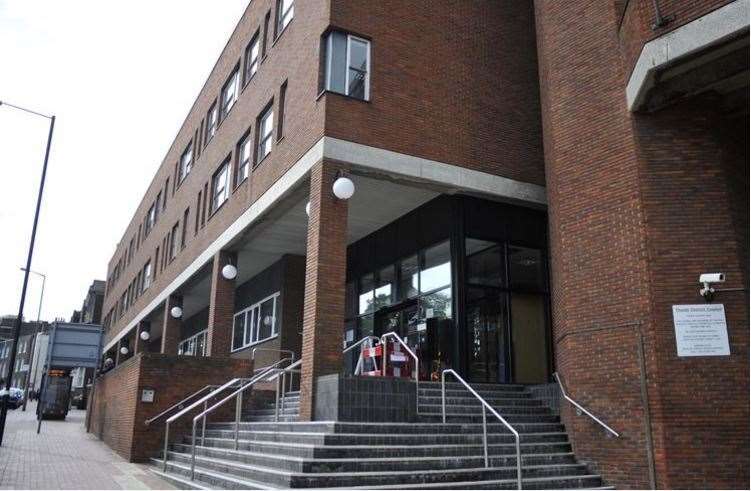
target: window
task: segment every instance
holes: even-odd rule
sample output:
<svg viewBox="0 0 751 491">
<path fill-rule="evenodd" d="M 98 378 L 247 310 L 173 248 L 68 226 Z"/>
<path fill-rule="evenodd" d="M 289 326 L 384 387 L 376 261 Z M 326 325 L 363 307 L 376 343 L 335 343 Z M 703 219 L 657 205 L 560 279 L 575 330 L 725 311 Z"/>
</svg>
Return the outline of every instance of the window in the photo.
<svg viewBox="0 0 751 491">
<path fill-rule="evenodd" d="M 276 307 L 279 291 L 257 303 L 235 314 L 233 326 L 233 338 L 232 350 L 235 351 L 256 344 L 263 342 L 278 335 L 279 331 L 279 327 L 276 321 L 278 317 Z"/>
<path fill-rule="evenodd" d="M 186 208 L 184 212 L 183 219 L 183 223 L 181 237 L 181 250 L 185 248 L 186 244 L 187 234 L 187 227 L 189 215 L 189 208 Z"/>
<path fill-rule="evenodd" d="M 227 159 L 221 165 L 212 178 L 212 197 L 210 213 L 214 212 L 229 198 L 229 159 Z"/>
<path fill-rule="evenodd" d="M 256 163 L 258 163 L 262 160 L 271 152 L 273 129 L 273 106 L 271 103 L 266 110 L 261 115 L 258 119 L 257 129 L 258 139 L 257 156 Z"/>
<path fill-rule="evenodd" d="M 195 218 L 195 225 L 194 236 L 197 235 L 199 226 L 199 218 L 201 206 L 202 193 L 203 192 L 199 191 L 197 197 L 196 209 Z"/>
<path fill-rule="evenodd" d="M 268 44 L 268 34 L 270 18 L 271 13 L 269 10 L 266 14 L 264 19 L 263 34 L 262 57 L 266 58 L 265 57 L 267 53 Z"/>
<path fill-rule="evenodd" d="M 192 142 L 188 144 L 180 159 L 179 167 L 178 182 L 181 183 L 190 172 L 192 168 L 193 160 Z"/>
<path fill-rule="evenodd" d="M 160 207 L 160 203 L 162 199 L 162 193 L 161 189 L 160 189 L 155 200 L 154 206 L 155 210 L 154 221 L 155 224 L 158 219 L 159 211 Z"/>
<path fill-rule="evenodd" d="M 174 259 L 176 255 L 177 235 L 179 226 L 179 222 L 173 225 L 169 239 L 169 259 L 170 261 Z"/>
<path fill-rule="evenodd" d="M 162 204 L 162 211 L 166 210 L 168 193 L 169 187 L 169 177 L 167 177 L 165 182 L 164 197 Z"/>
<path fill-rule="evenodd" d="M 213 103 L 207 115 L 206 133 L 206 137 L 204 142 L 204 146 L 207 145 L 210 140 L 215 134 L 217 129 L 218 121 L 218 109 L 216 103 Z"/>
<path fill-rule="evenodd" d="M 224 120 L 227 116 L 229 112 L 236 102 L 239 94 L 239 68 L 236 67 L 222 89 L 221 96 L 221 119 Z"/>
<path fill-rule="evenodd" d="M 245 53 L 245 62 L 244 83 L 247 83 L 255 74 L 258 71 L 260 54 L 260 44 L 259 33 L 257 32 L 247 47 Z"/>
<path fill-rule="evenodd" d="M 337 31 L 331 31 L 326 39 L 324 47 L 326 54 L 325 77 L 325 90 L 340 93 L 352 97 L 369 101 L 370 41 Z"/>
<path fill-rule="evenodd" d="M 208 330 L 204 330 L 180 342 L 178 346 L 178 355 L 189 356 L 197 356 L 201 357 L 206 356 L 206 350 Z"/>
<path fill-rule="evenodd" d="M 238 144 L 236 152 L 237 158 L 237 163 L 235 179 L 235 187 L 244 181 L 248 178 L 252 152 L 252 144 L 250 136 L 250 131 L 248 131 L 240 141 Z"/>
<path fill-rule="evenodd" d="M 145 225 L 145 235 L 147 235 L 153 227 L 155 223 L 156 219 L 156 204 L 152 204 L 147 213 Z"/>
<path fill-rule="evenodd" d="M 277 141 L 279 141 L 283 136 L 284 117 L 285 111 L 285 106 L 287 86 L 287 80 L 280 86 L 279 101 L 279 114 L 277 128 Z"/>
<path fill-rule="evenodd" d="M 294 15 L 294 0 L 277 0 L 277 36 L 280 35 L 292 19 Z"/>
<path fill-rule="evenodd" d="M 144 291 L 148 289 L 151 284 L 152 278 L 152 271 L 151 262 L 149 259 L 146 263 L 143 269 L 143 285 L 142 290 Z"/>
</svg>

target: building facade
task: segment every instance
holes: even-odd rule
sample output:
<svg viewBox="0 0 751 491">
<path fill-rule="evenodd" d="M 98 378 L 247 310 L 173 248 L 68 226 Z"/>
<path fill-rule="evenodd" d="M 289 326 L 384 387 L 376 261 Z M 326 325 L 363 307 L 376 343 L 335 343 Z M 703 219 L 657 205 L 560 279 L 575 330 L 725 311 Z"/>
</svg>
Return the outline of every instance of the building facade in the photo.
<svg viewBox="0 0 751 491">
<path fill-rule="evenodd" d="M 21 328 L 16 353 L 15 365 L 11 379 L 11 387 L 24 389 L 39 387 L 39 363 L 44 364 L 44 359 L 40 361 L 36 355 L 41 348 L 46 352 L 46 341 L 41 341 L 45 344 L 42 348 L 38 344 L 41 338 L 45 340 L 50 326 L 47 322 L 29 322 L 23 321 Z M 0 376 L 4 381 L 7 376 L 13 342 L 13 335 L 15 330 L 17 317 L 13 315 L 7 315 L 0 318 Z"/>
<path fill-rule="evenodd" d="M 358 355 L 342 351 L 367 336 L 396 332 L 419 357 L 418 379 L 435 382 L 449 368 L 470 382 L 546 387 L 558 372 L 568 392 L 619 430 L 620 438 L 606 439 L 599 427 L 564 403 L 559 408 L 577 456 L 618 487 L 733 487 L 748 486 L 748 0 L 715 1 L 435 2 L 427 12 L 420 2 L 254 0 L 250 2 L 161 164 L 110 260 L 102 313 L 106 331 L 105 356 L 114 367 L 103 378 L 97 397 L 134 408 L 129 416 L 94 401 L 94 428 L 110 445 L 135 460 L 134 442 L 158 440 L 141 428 L 139 419 L 157 411 L 134 400 L 139 389 L 154 390 L 163 409 L 208 383 L 218 383 L 289 356 L 301 360 L 299 420 L 315 421 L 346 413 L 346 397 L 333 401 L 324 381 L 353 375 Z M 718 356 L 678 357 L 672 306 L 701 304 L 699 274 L 720 271 L 726 276 L 710 303 L 725 306 L 729 353 Z"/>
</svg>

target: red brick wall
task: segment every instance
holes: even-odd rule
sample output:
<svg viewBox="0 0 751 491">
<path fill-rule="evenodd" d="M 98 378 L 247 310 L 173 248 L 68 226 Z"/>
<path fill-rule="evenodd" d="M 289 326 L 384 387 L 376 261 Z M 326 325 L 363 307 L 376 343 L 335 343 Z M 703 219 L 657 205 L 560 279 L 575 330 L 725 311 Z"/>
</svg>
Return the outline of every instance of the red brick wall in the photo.
<svg viewBox="0 0 751 491">
<path fill-rule="evenodd" d="M 455 0 L 428 3 L 398 0 L 331 0 L 331 25 L 371 39 L 371 101 L 367 103 L 334 94 L 326 94 L 326 134 L 334 137 L 462 166 L 527 182 L 543 184 L 544 176 L 540 130 L 539 101 L 533 11 L 531 2 L 474 2 Z"/>
<path fill-rule="evenodd" d="M 626 74 L 630 75 L 645 43 L 692 21 L 735 0 L 659 0 L 660 11 L 663 17 L 674 16 L 673 20 L 662 28 L 652 29 L 656 18 L 653 0 L 628 0 L 622 16 L 619 28 L 619 35 L 625 59 Z"/>
<path fill-rule="evenodd" d="M 91 431 L 126 460 L 138 462 L 145 461 L 159 453 L 164 443 L 164 417 L 146 427 L 144 422 L 196 391 L 209 384 L 222 384 L 235 377 L 247 376 L 250 372 L 250 361 L 225 358 L 170 356 L 154 353 L 144 353 L 133 358 L 97 379 L 92 412 Z M 191 417 L 187 414 L 181 421 L 171 425 L 170 432 L 173 437 L 189 433 Z M 153 403 L 140 402 L 142 389 L 155 389 L 155 398 Z M 224 412 L 218 411 L 213 417 L 217 420 L 228 419 L 235 405 L 230 403 Z"/>
<path fill-rule="evenodd" d="M 617 34 L 618 12 L 616 3 L 590 1 L 564 2 L 535 2 L 550 228 L 552 308 L 556 366 L 572 395 L 622 434 L 620 438 L 610 440 L 586 418 L 577 416 L 568 408 L 562 412 L 578 457 L 593 464 L 610 483 L 620 488 L 649 488 L 650 465 L 653 460 L 658 488 L 748 487 L 748 298 L 735 292 L 717 298 L 727 309 L 731 357 L 677 359 L 671 305 L 700 302 L 697 280 L 702 272 L 723 271 L 729 275 L 725 287 L 741 287 L 748 272 L 748 148 L 747 123 L 727 122 L 711 108 L 719 104 L 697 100 L 650 115 L 633 115 L 626 110 L 624 87 L 630 68 L 624 60 Z M 637 325 L 644 336 L 645 361 L 642 369 L 638 353 Z M 646 372 L 646 401 L 641 392 L 642 371 Z"/>
</svg>

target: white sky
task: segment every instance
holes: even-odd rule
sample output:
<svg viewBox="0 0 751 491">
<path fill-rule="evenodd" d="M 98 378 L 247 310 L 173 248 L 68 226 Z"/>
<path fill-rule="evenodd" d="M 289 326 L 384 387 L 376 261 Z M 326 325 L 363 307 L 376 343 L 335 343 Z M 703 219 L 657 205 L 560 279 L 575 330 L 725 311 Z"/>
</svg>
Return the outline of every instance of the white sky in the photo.
<svg viewBox="0 0 751 491">
<path fill-rule="evenodd" d="M 32 268 L 47 275 L 41 319 L 69 318 L 74 309 L 79 309 L 93 279 L 106 279 L 107 262 L 169 146 L 249 0 L 64 0 L 0 0 L 0 100 L 57 116 Z M 49 121 L 0 105 L 0 314 L 16 314 L 24 274 L 18 269 L 25 265 Z M 24 315 L 28 319 L 36 319 L 42 280 L 31 274 Z"/>
</svg>

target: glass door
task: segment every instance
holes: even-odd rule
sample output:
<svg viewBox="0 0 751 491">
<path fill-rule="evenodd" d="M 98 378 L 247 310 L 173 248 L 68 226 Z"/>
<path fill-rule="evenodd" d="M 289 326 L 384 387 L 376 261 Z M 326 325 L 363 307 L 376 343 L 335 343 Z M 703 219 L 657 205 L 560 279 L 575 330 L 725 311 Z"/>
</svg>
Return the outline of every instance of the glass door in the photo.
<svg viewBox="0 0 751 491">
<path fill-rule="evenodd" d="M 467 328 L 469 356 L 468 363 L 470 381 L 481 383 L 500 383 L 508 381 L 507 356 L 506 313 L 505 302 L 505 293 L 497 289 L 483 288 L 468 288 L 466 310 L 467 308 L 466 324 Z"/>
</svg>

